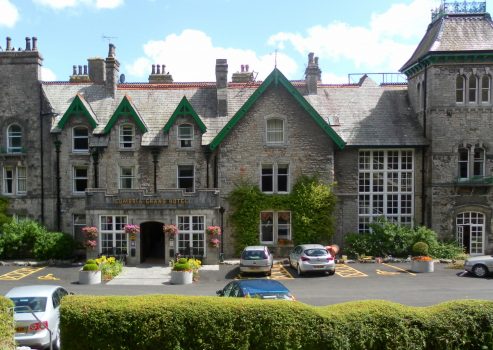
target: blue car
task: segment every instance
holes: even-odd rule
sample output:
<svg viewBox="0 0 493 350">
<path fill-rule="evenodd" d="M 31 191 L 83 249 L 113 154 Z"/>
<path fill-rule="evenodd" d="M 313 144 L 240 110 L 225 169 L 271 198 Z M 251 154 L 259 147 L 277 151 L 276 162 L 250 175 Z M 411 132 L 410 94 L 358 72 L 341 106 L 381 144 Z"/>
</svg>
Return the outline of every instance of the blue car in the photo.
<svg viewBox="0 0 493 350">
<path fill-rule="evenodd" d="M 289 290 L 281 283 L 279 281 L 266 279 L 250 279 L 246 280 L 236 280 L 229 283 L 221 290 L 216 291 L 216 295 L 223 297 L 248 297 L 264 299 L 290 300 L 292 301 L 296 300 Z"/>
</svg>

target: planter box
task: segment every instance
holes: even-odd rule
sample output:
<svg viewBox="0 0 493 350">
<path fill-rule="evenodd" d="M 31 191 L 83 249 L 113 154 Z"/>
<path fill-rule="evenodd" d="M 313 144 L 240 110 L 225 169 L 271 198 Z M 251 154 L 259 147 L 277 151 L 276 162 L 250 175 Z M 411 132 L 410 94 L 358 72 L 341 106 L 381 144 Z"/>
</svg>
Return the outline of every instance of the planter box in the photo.
<svg viewBox="0 0 493 350">
<path fill-rule="evenodd" d="M 426 273 L 433 272 L 434 270 L 434 261 L 420 261 L 412 260 L 411 265 L 411 269 L 413 272 L 422 273 Z"/>
<path fill-rule="evenodd" d="M 173 284 L 191 284 L 193 281 L 193 273 L 191 270 L 190 272 L 186 271 L 171 271 L 171 278 L 170 283 Z"/>
<path fill-rule="evenodd" d="M 100 284 L 101 282 L 101 271 L 85 271 L 81 269 L 80 271 L 79 269 L 79 284 Z"/>
</svg>

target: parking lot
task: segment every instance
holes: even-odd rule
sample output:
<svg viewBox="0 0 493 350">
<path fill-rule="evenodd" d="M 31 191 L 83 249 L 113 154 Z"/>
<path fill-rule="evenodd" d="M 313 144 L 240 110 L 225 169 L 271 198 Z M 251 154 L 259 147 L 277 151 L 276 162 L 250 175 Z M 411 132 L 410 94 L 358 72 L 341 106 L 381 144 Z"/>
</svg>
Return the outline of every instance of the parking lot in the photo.
<svg viewBox="0 0 493 350">
<path fill-rule="evenodd" d="M 493 299 L 493 277 L 483 278 L 476 278 L 458 269 L 451 269 L 445 264 L 435 263 L 435 272 L 418 274 L 409 271 L 410 263 L 355 263 L 351 264 L 337 264 L 336 275 L 313 274 L 298 276 L 295 270 L 285 264 L 276 264 L 270 277 L 255 274 L 244 276 L 240 275 L 238 265 L 221 264 L 214 269 L 200 270 L 200 280 L 190 285 L 171 285 L 163 272 L 162 281 L 153 285 L 146 285 L 137 279 L 133 285 L 110 284 L 92 285 L 78 285 L 78 272 L 80 266 L 51 267 L 19 266 L 0 266 L 0 293 L 4 294 L 13 286 L 32 284 L 60 284 L 76 294 L 115 295 L 160 294 L 213 295 L 233 278 L 269 278 L 281 280 L 295 295 L 299 301 L 314 305 L 325 305 L 361 299 L 383 299 L 409 305 L 429 305 L 448 300 L 463 299 Z M 148 266 L 140 266 L 138 273 L 143 276 L 152 269 Z"/>
</svg>

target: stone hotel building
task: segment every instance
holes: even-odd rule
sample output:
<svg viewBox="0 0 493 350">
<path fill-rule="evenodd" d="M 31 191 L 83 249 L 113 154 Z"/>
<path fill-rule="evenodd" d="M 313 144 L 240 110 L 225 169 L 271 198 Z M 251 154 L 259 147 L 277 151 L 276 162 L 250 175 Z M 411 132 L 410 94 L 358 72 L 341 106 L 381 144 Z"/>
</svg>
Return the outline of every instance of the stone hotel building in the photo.
<svg viewBox="0 0 493 350">
<path fill-rule="evenodd" d="M 443 3 L 435 12 L 424 36 L 413 54 L 401 69 L 403 83 L 376 82 L 371 74 L 361 76 L 357 83 L 331 85 L 322 83 L 318 59 L 310 53 L 304 80 L 291 82 L 275 67 L 264 81 L 258 81 L 248 65 L 229 76 L 227 59 L 216 59 L 216 82 L 175 82 L 164 64 L 153 65 L 147 83 L 125 83 L 121 76 L 115 47 L 110 43 L 107 58 L 89 58 L 86 65 L 73 66 L 68 82 L 46 82 L 40 80 L 41 55 L 36 38 L 26 38 L 24 49 L 15 49 L 9 37 L 0 55 L 0 190 L 10 201 L 10 212 L 20 217 L 28 217 L 44 223 L 49 229 L 72 233 L 76 239 L 81 239 L 81 226 L 96 226 L 99 231 L 96 253 L 125 254 L 129 263 L 157 261 L 165 263 L 178 252 L 203 256 L 208 261 L 218 260 L 218 252 L 207 245 L 206 226 L 223 226 L 223 251 L 226 257 L 234 256 L 234 234 L 229 217 L 231 208 L 227 198 L 240 179 L 256 183 L 264 193 L 288 194 L 301 175 L 317 175 L 328 184 L 335 182 L 336 201 L 334 242 L 344 246 L 345 233 L 367 231 L 369 223 L 382 215 L 399 223 L 429 226 L 443 238 L 456 239 L 471 254 L 493 253 L 492 217 L 493 205 L 493 91 L 493 23 L 484 3 Z M 290 210 L 259 212 L 259 243 L 277 247 L 279 239 L 290 239 L 292 235 Z M 134 241 L 122 230 L 125 224 L 140 225 L 140 233 Z M 177 224 L 180 233 L 174 238 L 163 234 L 163 224 Z"/>
</svg>

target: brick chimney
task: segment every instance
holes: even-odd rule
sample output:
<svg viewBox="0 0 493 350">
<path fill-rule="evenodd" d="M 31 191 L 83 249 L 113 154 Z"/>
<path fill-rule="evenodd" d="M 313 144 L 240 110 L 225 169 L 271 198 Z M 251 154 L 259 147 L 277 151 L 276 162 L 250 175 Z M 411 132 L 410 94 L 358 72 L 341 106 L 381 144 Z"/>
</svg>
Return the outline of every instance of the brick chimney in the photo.
<svg viewBox="0 0 493 350">
<path fill-rule="evenodd" d="M 90 81 L 91 81 L 95 84 L 104 84 L 106 80 L 106 73 L 105 62 L 103 58 L 97 57 L 93 57 L 95 58 L 90 58 L 86 61 L 88 61 L 88 73 Z"/>
<path fill-rule="evenodd" d="M 152 67 L 151 75 L 149 75 L 149 83 L 152 84 L 168 84 L 173 83 L 173 79 L 169 72 L 166 72 L 166 66 L 164 65 L 159 65 L 153 64 Z"/>
<path fill-rule="evenodd" d="M 308 53 L 308 63 L 307 67 L 305 71 L 305 78 L 307 90 L 308 94 L 317 94 L 317 87 L 318 83 L 321 79 L 321 71 L 318 65 L 318 57 L 314 57 L 314 53 Z"/>
<path fill-rule="evenodd" d="M 120 64 L 115 55 L 115 46 L 110 43 L 109 48 L 108 56 L 105 61 L 106 67 L 105 65 L 106 71 L 106 88 L 108 93 L 113 97 L 115 97 L 116 90 L 117 86 L 119 69 Z"/>
<path fill-rule="evenodd" d="M 241 65 L 241 72 L 239 72 L 233 73 L 232 78 L 232 82 L 235 83 L 246 83 L 254 81 L 253 76 L 253 72 L 249 72 L 249 66 L 248 64 L 246 65 Z"/>
<path fill-rule="evenodd" d="M 215 70 L 216 74 L 217 101 L 217 116 L 227 116 L 227 80 L 228 68 L 227 59 L 216 59 L 216 66 Z"/>
</svg>

